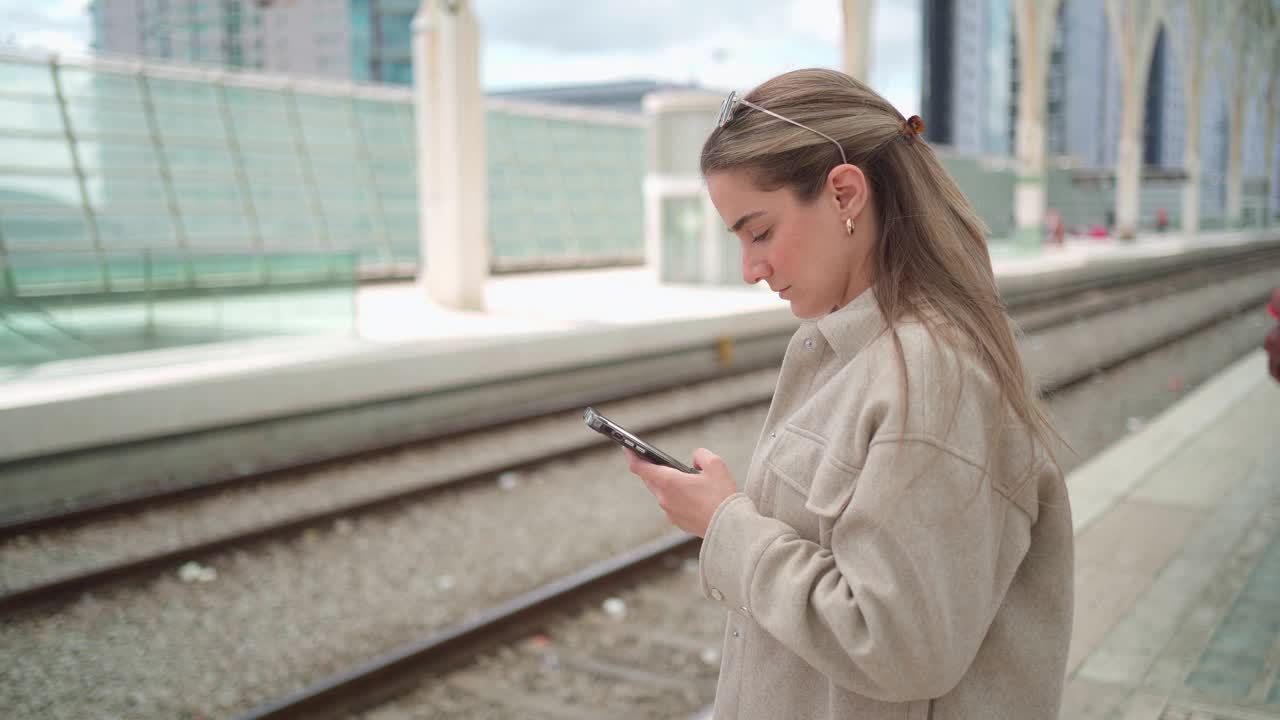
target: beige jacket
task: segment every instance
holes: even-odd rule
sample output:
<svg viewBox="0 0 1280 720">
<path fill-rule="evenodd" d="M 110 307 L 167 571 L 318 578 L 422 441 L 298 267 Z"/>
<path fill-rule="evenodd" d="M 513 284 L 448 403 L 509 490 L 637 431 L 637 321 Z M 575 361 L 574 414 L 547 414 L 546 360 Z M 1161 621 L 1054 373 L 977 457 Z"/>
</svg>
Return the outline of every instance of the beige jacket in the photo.
<svg viewBox="0 0 1280 720">
<path fill-rule="evenodd" d="M 975 358 L 935 342 L 920 322 L 898 324 L 909 387 L 905 409 L 900 388 L 901 366 L 871 290 L 842 309 L 798 330 L 787 351 L 772 404 L 741 492 L 726 499 L 716 511 L 700 552 L 703 593 L 729 610 L 714 717 L 718 720 L 837 718 L 853 720 L 1039 720 L 1057 718 L 1071 630 L 1073 574 L 1072 522 L 1063 478 L 1010 412 L 996 408 L 997 387 Z"/>
</svg>

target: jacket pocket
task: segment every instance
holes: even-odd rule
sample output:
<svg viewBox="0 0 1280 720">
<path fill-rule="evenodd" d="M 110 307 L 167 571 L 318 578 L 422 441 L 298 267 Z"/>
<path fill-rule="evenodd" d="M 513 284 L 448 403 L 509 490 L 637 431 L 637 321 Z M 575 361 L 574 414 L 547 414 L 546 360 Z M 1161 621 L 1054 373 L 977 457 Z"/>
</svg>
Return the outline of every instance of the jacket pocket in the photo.
<svg viewBox="0 0 1280 720">
<path fill-rule="evenodd" d="M 831 456 L 824 440 L 816 434 L 787 425 L 783 429 L 765 460 L 766 468 L 772 480 L 770 514 L 794 528 L 803 537 L 829 548 L 832 527 L 849 503 L 856 485 L 857 469 Z"/>
</svg>

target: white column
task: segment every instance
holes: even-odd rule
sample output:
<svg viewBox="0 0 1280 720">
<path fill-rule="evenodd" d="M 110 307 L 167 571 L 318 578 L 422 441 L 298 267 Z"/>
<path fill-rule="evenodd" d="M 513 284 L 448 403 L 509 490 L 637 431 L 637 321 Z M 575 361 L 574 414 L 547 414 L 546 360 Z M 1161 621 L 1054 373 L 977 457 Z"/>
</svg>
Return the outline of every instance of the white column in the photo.
<svg viewBox="0 0 1280 720">
<path fill-rule="evenodd" d="M 1227 192 L 1226 205 L 1226 222 L 1229 229 L 1237 228 L 1243 224 L 1243 160 L 1242 156 L 1245 106 L 1244 82 L 1233 82 L 1233 92 L 1228 101 L 1229 112 L 1228 133 L 1228 149 L 1226 175 Z"/>
<path fill-rule="evenodd" d="M 699 166 L 701 147 L 712 130 L 723 96 L 699 92 L 675 91 L 650 93 L 644 97 L 643 106 L 649 121 L 648 157 L 644 184 L 645 212 L 646 263 L 658 281 L 663 279 L 664 220 L 663 205 L 669 199 L 692 199 L 701 202 L 701 211 L 689 222 L 698 221 L 700 282 L 717 285 L 727 279 L 722 277 L 722 239 L 717 229 L 721 222 L 707 195 Z"/>
<path fill-rule="evenodd" d="M 1046 89 L 1050 48 L 1055 30 L 1057 13 L 1062 0 L 1013 0 L 1019 56 L 1019 78 L 1018 119 L 1015 144 L 1018 168 L 1015 190 L 1015 232 L 1019 240 L 1039 244 L 1043 238 L 1043 225 L 1046 207 L 1046 154 L 1045 135 Z"/>
<path fill-rule="evenodd" d="M 1192 107 L 1188 99 L 1184 140 L 1184 168 L 1186 179 L 1182 194 L 1181 232 L 1184 238 L 1189 240 L 1197 237 L 1200 225 L 1200 187 L 1203 175 L 1199 136 L 1201 132 L 1201 109 L 1199 105 Z"/>
<path fill-rule="evenodd" d="M 1262 45 L 1259 55 L 1264 123 L 1264 136 L 1262 150 L 1264 154 L 1264 182 L 1265 192 L 1262 205 L 1261 225 L 1268 228 L 1271 224 L 1273 209 L 1272 204 L 1276 147 L 1277 115 L 1280 110 L 1280 4 L 1273 3 L 1262 15 L 1263 35 Z"/>
<path fill-rule="evenodd" d="M 1272 69 L 1267 81 L 1267 92 L 1265 100 L 1265 113 L 1266 119 L 1263 150 L 1265 154 L 1264 168 L 1266 189 L 1263 205 L 1262 226 L 1270 227 L 1273 212 L 1272 205 L 1272 197 L 1274 193 L 1274 164 L 1276 148 L 1277 115 L 1280 103 L 1280 79 L 1276 78 L 1280 70 L 1280 42 L 1276 42 L 1275 47 L 1271 52 Z"/>
<path fill-rule="evenodd" d="M 1240 227 L 1243 223 L 1243 164 L 1242 160 L 1244 120 L 1247 100 L 1260 92 L 1264 72 L 1274 72 L 1274 68 L 1268 66 L 1265 54 L 1273 30 L 1269 27 L 1272 13 L 1265 3 L 1243 3 L 1228 44 L 1233 64 L 1229 79 L 1229 144 L 1227 168 L 1227 227 Z"/>
<path fill-rule="evenodd" d="M 655 282 L 661 282 L 663 273 L 662 222 L 662 208 L 663 188 L 661 182 L 651 169 L 647 172 L 642 185 L 643 198 L 644 244 L 644 267 Z"/>
<path fill-rule="evenodd" d="M 488 197 L 485 152 L 484 99 L 480 84 L 479 27 L 467 0 L 423 0 L 413 22 L 414 99 L 417 130 L 417 162 L 422 268 L 418 275 L 432 301 L 449 308 L 479 310 L 484 308 L 484 286 L 489 270 Z"/>
<path fill-rule="evenodd" d="M 871 66 L 875 0 L 842 0 L 843 52 L 843 69 L 845 73 L 865 83 L 869 83 Z"/>
<path fill-rule="evenodd" d="M 721 230 L 723 224 L 716 209 L 704 192 L 702 192 L 703 199 L 696 216 L 696 223 L 701 233 L 702 251 L 701 258 L 703 283 L 710 285 L 724 284 L 732 279 L 724 276 L 723 249 Z M 688 218 L 692 225 L 693 218 Z"/>
<path fill-rule="evenodd" d="M 1116 215 L 1117 235 L 1123 239 L 1137 236 L 1142 166 L 1143 136 L 1142 130 L 1145 114 L 1145 102 L 1152 52 L 1166 9 L 1164 0 L 1146 0 L 1136 3 L 1126 0 L 1106 0 L 1105 6 L 1110 34 L 1121 72 L 1122 112 L 1116 171 Z"/>
<path fill-rule="evenodd" d="M 1200 140 L 1204 71 L 1204 48 L 1210 19 L 1207 13 L 1208 4 L 1181 0 L 1179 7 L 1183 17 L 1182 33 L 1175 32 L 1171 16 L 1166 16 L 1166 26 L 1182 74 L 1184 97 L 1184 136 L 1183 161 L 1186 180 L 1182 192 L 1181 231 L 1184 239 L 1194 238 L 1198 233 L 1201 171 Z"/>
<path fill-rule="evenodd" d="M 1176 7 L 1183 22 L 1180 29 L 1175 26 L 1173 13 L 1166 15 L 1166 30 L 1178 60 L 1184 84 L 1184 170 L 1187 177 L 1182 193 L 1181 230 L 1183 238 L 1190 239 L 1197 237 L 1199 230 L 1202 174 L 1201 135 L 1204 90 L 1206 74 L 1219 60 L 1218 48 L 1226 35 L 1226 29 L 1232 25 L 1240 3 L 1229 3 L 1219 6 L 1197 0 L 1182 0 Z"/>
</svg>

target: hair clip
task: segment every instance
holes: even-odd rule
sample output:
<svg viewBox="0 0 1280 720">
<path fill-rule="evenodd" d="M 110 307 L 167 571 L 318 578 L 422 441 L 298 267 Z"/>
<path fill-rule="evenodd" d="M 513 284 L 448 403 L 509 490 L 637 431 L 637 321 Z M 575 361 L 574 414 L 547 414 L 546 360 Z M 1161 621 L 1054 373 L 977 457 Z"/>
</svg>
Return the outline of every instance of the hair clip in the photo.
<svg viewBox="0 0 1280 720">
<path fill-rule="evenodd" d="M 913 115 L 905 121 L 903 128 L 903 134 L 910 139 L 923 134 L 925 130 L 925 125 L 923 120 L 917 115 Z"/>
</svg>

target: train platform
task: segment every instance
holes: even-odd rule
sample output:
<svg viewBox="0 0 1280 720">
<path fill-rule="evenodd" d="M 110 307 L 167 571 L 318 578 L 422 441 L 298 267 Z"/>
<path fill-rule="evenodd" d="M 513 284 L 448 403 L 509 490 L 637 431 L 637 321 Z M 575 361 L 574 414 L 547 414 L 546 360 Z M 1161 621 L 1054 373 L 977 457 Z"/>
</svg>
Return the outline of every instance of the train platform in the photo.
<svg viewBox="0 0 1280 720">
<path fill-rule="evenodd" d="M 235 341 L 53 362 L 29 368 L 0 370 L 0 460 L 146 436 L 145 413 L 130 397 L 152 402 L 163 398 L 142 396 L 157 388 L 170 388 L 166 399 L 185 408 L 180 417 L 166 417 L 162 429 L 172 432 L 258 417 L 267 412 L 299 412 L 369 398 L 494 375 L 493 362 L 476 364 L 468 350 L 483 348 L 492 356 L 499 347 L 510 361 L 501 371 L 515 373 L 559 363 L 601 360 L 603 355 L 688 343 L 691 334 L 671 330 L 668 326 L 690 323 L 696 337 L 716 337 L 794 324 L 786 304 L 763 286 L 703 286 L 660 284 L 649 267 L 501 275 L 489 278 L 484 312 L 450 311 L 431 302 L 422 288 L 412 282 L 366 285 L 357 290 L 354 335 L 287 336 Z M 1060 278 L 1075 278 L 1178 256 L 1255 244 L 1280 244 L 1280 230 L 1206 234 L 1189 243 L 1176 234 L 1148 235 L 1127 243 L 1080 238 L 1034 252 L 993 248 L 993 265 L 1003 290 L 1016 290 Z M 291 392 L 260 392 L 250 379 L 305 367 L 323 367 L 328 377 L 342 376 L 344 382 L 310 387 L 303 398 Z M 136 423 L 93 423 L 94 413 L 81 413 L 69 423 L 32 422 L 44 409 L 111 396 L 111 408 L 85 405 L 85 410 L 109 410 Z M 234 413 L 225 413 L 224 403 L 200 404 L 197 388 L 202 384 L 223 386 L 228 377 L 246 380 Z M 368 373 L 378 360 L 407 359 L 423 360 L 417 372 L 394 372 L 394 381 Z M 524 354 L 535 345 L 564 347 L 550 362 L 538 362 Z M 601 352 L 596 338 L 613 330 L 623 333 L 609 337 L 612 353 Z M 436 360 L 460 372 L 441 372 Z M 49 431 L 44 438 L 32 437 L 32 431 Z"/>
<path fill-rule="evenodd" d="M 1231 365 L 1135 434 L 1130 434 L 1068 476 L 1076 536 L 1076 612 L 1062 720 L 1280 720 L 1280 386 L 1267 375 L 1265 355 L 1260 349 Z"/>
<path fill-rule="evenodd" d="M 604 393 L 642 376 L 694 380 L 670 373 L 714 370 L 752 358 L 761 361 L 798 325 L 786 304 L 764 286 L 701 286 L 660 284 L 650 267 L 500 275 L 488 280 L 484 312 L 448 311 L 428 300 L 424 290 L 412 282 L 368 285 L 357 289 L 355 334 L 264 338 L 54 362 L 0 374 L 0 484 L 10 501 L 2 510 L 14 517 L 120 489 L 123 477 L 141 487 L 165 485 L 180 475 L 190 485 L 316 458 L 318 451 L 352 452 L 461 428 L 469 417 L 493 420 L 509 405 Z M 1280 228 L 1203 234 L 1190 243 L 1177 234 L 1145 235 L 1130 243 L 1079 238 L 1037 250 L 992 244 L 993 266 L 1005 297 L 1110 274 L 1132 274 L 1195 257 L 1280 246 Z"/>
</svg>

